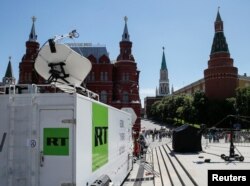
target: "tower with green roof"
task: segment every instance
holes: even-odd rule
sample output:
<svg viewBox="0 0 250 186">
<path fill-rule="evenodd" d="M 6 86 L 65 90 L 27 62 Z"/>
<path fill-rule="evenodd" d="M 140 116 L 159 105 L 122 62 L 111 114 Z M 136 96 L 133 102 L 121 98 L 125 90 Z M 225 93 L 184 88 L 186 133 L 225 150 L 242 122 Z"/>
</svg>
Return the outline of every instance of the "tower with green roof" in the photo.
<svg viewBox="0 0 250 186">
<path fill-rule="evenodd" d="M 169 86 L 168 71 L 166 63 L 164 48 L 165 49 L 163 46 L 163 52 L 161 66 L 160 72 L 159 87 L 157 92 L 158 92 L 157 96 L 164 96 L 169 95 Z"/>
<path fill-rule="evenodd" d="M 208 68 L 204 70 L 205 88 L 205 92 L 206 96 L 210 99 L 217 100 L 223 100 L 227 98 L 234 97 L 235 95 L 235 90 L 238 86 L 238 69 L 233 66 L 233 60 L 230 56 L 228 45 L 224 33 L 223 22 L 220 15 L 219 8 L 218 10 L 216 18 L 214 25 L 215 32 L 214 36 L 210 54 L 210 58 L 208 62 Z"/>
<path fill-rule="evenodd" d="M 13 77 L 13 72 L 11 62 L 11 57 L 9 57 L 9 60 L 5 75 L 3 78 L 3 84 L 6 85 L 15 84 L 15 80 L 16 82 L 14 75 Z"/>
</svg>

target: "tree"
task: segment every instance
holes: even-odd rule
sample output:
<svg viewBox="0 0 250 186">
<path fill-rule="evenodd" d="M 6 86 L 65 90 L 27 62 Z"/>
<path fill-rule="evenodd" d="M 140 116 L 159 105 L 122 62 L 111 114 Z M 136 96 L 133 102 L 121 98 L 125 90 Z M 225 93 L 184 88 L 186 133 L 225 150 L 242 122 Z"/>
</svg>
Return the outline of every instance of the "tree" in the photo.
<svg viewBox="0 0 250 186">
<path fill-rule="evenodd" d="M 206 118 L 207 112 L 208 101 L 207 97 L 206 97 L 204 92 L 200 91 L 196 91 L 193 96 L 193 103 L 195 119 L 195 123 L 206 123 L 207 117 Z"/>
<path fill-rule="evenodd" d="M 236 91 L 236 108 L 237 110 L 239 115 L 246 116 L 250 116 L 250 87 L 246 87 L 248 88 L 238 88 Z"/>
</svg>

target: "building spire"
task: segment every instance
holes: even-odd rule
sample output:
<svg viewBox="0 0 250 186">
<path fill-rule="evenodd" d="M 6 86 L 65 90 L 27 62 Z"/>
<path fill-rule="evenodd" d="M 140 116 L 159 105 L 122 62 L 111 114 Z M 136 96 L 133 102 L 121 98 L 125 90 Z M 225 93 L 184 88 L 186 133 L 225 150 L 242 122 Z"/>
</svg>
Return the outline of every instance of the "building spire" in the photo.
<svg viewBox="0 0 250 186">
<path fill-rule="evenodd" d="M 226 41 L 226 37 L 224 36 L 223 27 L 223 22 L 220 15 L 219 10 L 220 7 L 218 7 L 218 10 L 215 22 L 214 23 L 215 34 L 214 37 L 211 52 L 210 54 L 213 54 L 219 52 L 225 52 L 229 53 L 228 45 Z"/>
<path fill-rule="evenodd" d="M 9 57 L 9 60 L 5 75 L 3 78 L 3 84 L 6 84 L 4 85 L 9 84 L 15 84 L 15 78 L 13 76 L 13 72 L 11 62 L 11 57 Z"/>
<path fill-rule="evenodd" d="M 223 22 L 221 18 L 219 10 L 220 8 L 219 6 L 218 9 L 216 19 L 214 24 L 215 30 L 215 32 L 223 32 Z"/>
<path fill-rule="evenodd" d="M 31 41 L 36 42 L 37 38 L 37 36 L 35 30 L 35 24 L 34 24 L 36 20 L 36 17 L 34 16 L 32 16 L 32 26 L 31 31 L 29 37 L 29 41 Z"/>
<path fill-rule="evenodd" d="M 168 71 L 166 64 L 166 62 L 164 50 L 166 48 L 162 47 L 163 51 L 162 60 L 160 72 L 159 88 L 158 93 L 159 91 L 159 96 L 165 96 L 169 94 L 169 86 Z"/>
<path fill-rule="evenodd" d="M 218 7 L 217 15 L 216 20 L 216 22 L 222 22 L 222 21 L 219 11 L 220 7 Z"/>
<path fill-rule="evenodd" d="M 167 68 L 165 56 L 165 52 L 164 54 L 165 47 L 162 47 L 163 51 L 162 60 L 161 66 L 161 70 L 166 70 Z"/>
<path fill-rule="evenodd" d="M 126 15 L 124 18 L 125 24 L 123 33 L 122 37 L 122 41 L 130 41 L 129 36 L 127 25 L 128 18 Z"/>
<path fill-rule="evenodd" d="M 13 72 L 11 62 L 11 57 L 10 55 L 8 65 L 6 70 L 5 77 L 12 78 L 13 76 Z"/>
</svg>

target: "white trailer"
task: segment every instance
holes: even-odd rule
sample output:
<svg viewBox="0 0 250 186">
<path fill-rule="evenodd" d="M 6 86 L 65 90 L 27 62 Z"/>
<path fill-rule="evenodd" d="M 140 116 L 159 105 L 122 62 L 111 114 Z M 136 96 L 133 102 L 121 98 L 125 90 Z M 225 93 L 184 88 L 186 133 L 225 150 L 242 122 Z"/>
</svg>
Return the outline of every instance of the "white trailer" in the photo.
<svg viewBox="0 0 250 186">
<path fill-rule="evenodd" d="M 109 106 L 77 93 L 36 93 L 16 94 L 10 91 L 10 94 L 0 94 L 0 186 L 89 186 L 99 179 L 110 179 L 114 185 L 121 185 L 126 177 L 132 169 L 132 128 L 131 115 L 128 113 Z"/>
</svg>

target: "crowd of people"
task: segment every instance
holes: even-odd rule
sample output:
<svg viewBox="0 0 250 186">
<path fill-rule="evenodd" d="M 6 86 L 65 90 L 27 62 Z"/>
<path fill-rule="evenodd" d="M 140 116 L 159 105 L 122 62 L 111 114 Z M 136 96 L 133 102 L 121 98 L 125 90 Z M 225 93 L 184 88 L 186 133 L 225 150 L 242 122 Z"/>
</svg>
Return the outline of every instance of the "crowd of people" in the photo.
<svg viewBox="0 0 250 186">
<path fill-rule="evenodd" d="M 219 140 L 224 140 L 225 144 L 226 143 L 230 142 L 231 138 L 231 134 L 230 130 L 220 129 L 216 129 L 218 130 L 208 130 L 208 132 L 204 134 L 204 136 L 207 140 L 208 138 L 209 143 L 217 143 L 221 141 Z M 250 132 L 248 131 L 234 131 L 233 134 L 233 141 L 239 143 L 250 142 Z"/>
<path fill-rule="evenodd" d="M 173 130 L 169 129 L 165 127 L 161 127 L 160 129 L 152 129 L 142 130 L 138 139 L 138 143 L 140 147 L 140 157 L 145 153 L 148 146 L 149 146 L 149 142 L 157 142 L 155 141 L 161 142 L 163 137 L 164 138 L 172 138 Z M 209 143 L 218 143 L 223 140 L 224 140 L 225 143 L 229 143 L 231 139 L 231 132 L 230 130 L 214 128 L 215 129 L 208 129 L 203 135 L 207 140 L 208 138 Z M 246 131 L 242 130 L 243 131 L 235 131 L 233 134 L 233 141 L 237 143 L 248 142 L 249 144 L 250 140 L 250 131 Z"/>
<path fill-rule="evenodd" d="M 164 127 L 161 127 L 159 130 L 155 129 L 154 130 L 150 129 L 142 131 L 142 135 L 144 135 L 146 139 L 150 139 L 151 137 L 152 141 L 158 140 L 161 141 L 162 139 L 162 138 L 166 137 L 171 138 L 172 136 L 172 130 L 169 130 Z"/>
</svg>

